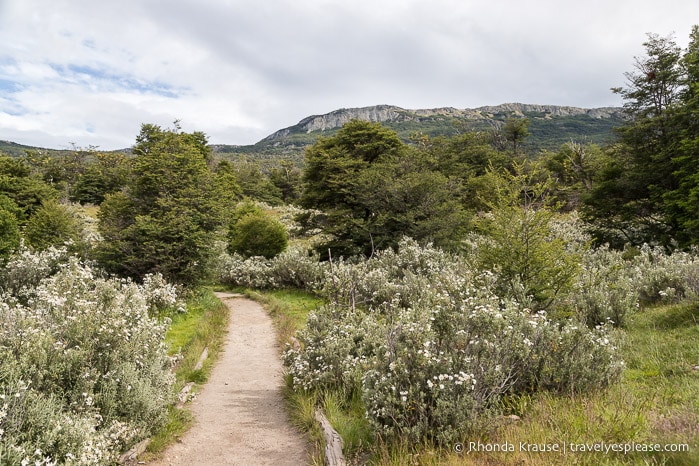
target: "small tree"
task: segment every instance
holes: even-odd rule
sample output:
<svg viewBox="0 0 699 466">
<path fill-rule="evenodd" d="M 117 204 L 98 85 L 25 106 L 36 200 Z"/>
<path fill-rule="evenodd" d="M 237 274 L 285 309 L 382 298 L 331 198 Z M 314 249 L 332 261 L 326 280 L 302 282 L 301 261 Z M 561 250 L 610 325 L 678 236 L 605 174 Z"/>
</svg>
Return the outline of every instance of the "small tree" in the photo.
<svg viewBox="0 0 699 466">
<path fill-rule="evenodd" d="M 66 207 L 53 200 L 49 200 L 44 202 L 40 208 L 30 217 L 25 228 L 24 235 L 29 245 L 38 250 L 43 250 L 51 246 L 58 246 L 68 242 L 79 243 L 81 240 L 81 227 L 73 212 Z"/>
<path fill-rule="evenodd" d="M 517 174 L 489 173 L 493 193 L 490 198 L 482 200 L 492 210 L 476 220 L 476 226 L 485 238 L 478 244 L 477 259 L 479 268 L 497 273 L 499 292 L 522 302 L 530 301 L 538 309 L 547 309 L 558 296 L 570 288 L 578 271 L 581 257 L 572 242 L 554 234 L 552 222 L 556 213 L 545 203 L 549 187 L 547 182 L 536 182 L 533 175 L 523 174 L 520 168 Z"/>
<path fill-rule="evenodd" d="M 524 139 L 530 135 L 528 128 L 530 121 L 526 118 L 508 118 L 505 122 L 502 128 L 502 132 L 506 140 L 512 143 L 514 156 L 518 155 L 518 147 Z"/>
</svg>

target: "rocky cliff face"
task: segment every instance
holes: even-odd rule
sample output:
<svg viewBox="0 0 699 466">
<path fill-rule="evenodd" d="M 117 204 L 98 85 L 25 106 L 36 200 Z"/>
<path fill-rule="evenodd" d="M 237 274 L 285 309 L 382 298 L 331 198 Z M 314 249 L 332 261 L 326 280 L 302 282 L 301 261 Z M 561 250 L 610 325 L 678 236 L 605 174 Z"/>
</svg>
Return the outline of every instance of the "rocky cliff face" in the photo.
<svg viewBox="0 0 699 466">
<path fill-rule="evenodd" d="M 331 129 L 341 127 L 348 122 L 354 119 L 375 122 L 388 122 L 401 121 L 405 120 L 410 112 L 395 106 L 383 105 L 349 109 L 339 109 L 324 115 L 309 116 L 298 123 L 306 132 Z"/>
</svg>

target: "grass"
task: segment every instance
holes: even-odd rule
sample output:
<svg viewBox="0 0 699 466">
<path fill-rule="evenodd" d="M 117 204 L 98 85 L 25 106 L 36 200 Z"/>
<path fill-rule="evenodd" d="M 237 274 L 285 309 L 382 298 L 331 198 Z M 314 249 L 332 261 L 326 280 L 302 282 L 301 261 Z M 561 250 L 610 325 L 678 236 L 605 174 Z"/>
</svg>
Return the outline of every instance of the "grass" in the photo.
<svg viewBox="0 0 699 466">
<path fill-rule="evenodd" d="M 322 299 L 302 290 L 284 289 L 283 290 L 263 291 L 258 291 L 246 290 L 244 293 L 250 298 L 262 303 L 268 311 L 273 319 L 276 331 L 278 343 L 281 349 L 288 343 L 298 330 L 300 330 L 305 325 L 308 314 L 322 304 Z"/>
<path fill-rule="evenodd" d="M 187 313 L 174 315 L 165 339 L 171 355 L 180 354 L 180 359 L 175 368 L 176 380 L 175 389 L 178 391 L 189 382 L 200 384 L 206 381 L 216 359 L 222 348 L 228 325 L 229 314 L 226 306 L 209 289 L 203 288 L 193 293 L 187 301 Z M 148 460 L 162 451 L 169 445 L 173 443 L 192 425 L 193 418 L 187 409 L 179 409 L 174 406 L 170 408 L 168 423 L 152 437 L 147 456 L 143 458 Z M 208 346 L 209 356 L 199 371 L 194 369 L 202 352 Z"/>
<path fill-rule="evenodd" d="M 331 393 L 322 393 L 320 402 L 327 418 L 343 440 L 344 445 L 343 452 L 347 460 L 352 464 L 362 464 L 367 458 L 367 450 L 373 443 L 373 432 L 365 416 L 365 408 L 360 393 L 348 394 L 333 392 Z"/>
</svg>

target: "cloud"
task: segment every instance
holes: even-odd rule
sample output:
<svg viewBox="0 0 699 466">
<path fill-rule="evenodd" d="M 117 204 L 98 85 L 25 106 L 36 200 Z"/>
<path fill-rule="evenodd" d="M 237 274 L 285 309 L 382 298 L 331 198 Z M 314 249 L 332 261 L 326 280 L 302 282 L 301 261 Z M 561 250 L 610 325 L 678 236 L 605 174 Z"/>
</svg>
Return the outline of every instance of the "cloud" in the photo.
<svg viewBox="0 0 699 466">
<path fill-rule="evenodd" d="M 514 101 L 589 107 L 621 104 L 608 88 L 623 84 L 623 73 L 632 67 L 634 55 L 641 55 L 646 32 L 666 34 L 676 30 L 679 44 L 689 33 L 692 20 L 699 17 L 699 4 L 693 0 L 670 0 L 660 3 L 647 0 L 597 0 L 575 3 L 546 0 L 518 2 L 463 0 L 358 0 L 350 3 L 337 0 L 272 0 L 254 3 L 242 0 L 130 0 L 97 2 L 85 0 L 0 0 L 0 138 L 33 145 L 64 146 L 69 142 L 114 149 L 132 144 L 142 122 L 168 125 L 181 118 L 185 130 L 203 130 L 214 143 L 252 143 L 311 114 L 325 113 L 338 108 L 387 103 L 412 108 L 451 106 L 466 108 Z"/>
</svg>

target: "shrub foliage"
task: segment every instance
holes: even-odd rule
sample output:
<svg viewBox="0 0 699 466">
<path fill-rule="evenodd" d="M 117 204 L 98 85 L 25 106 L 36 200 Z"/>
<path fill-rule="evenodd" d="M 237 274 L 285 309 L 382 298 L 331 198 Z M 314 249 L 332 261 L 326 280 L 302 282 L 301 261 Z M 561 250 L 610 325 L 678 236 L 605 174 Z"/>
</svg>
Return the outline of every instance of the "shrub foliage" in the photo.
<svg viewBox="0 0 699 466">
<path fill-rule="evenodd" d="M 163 341 L 167 323 L 150 316 L 160 308 L 177 305 L 176 290 L 157 276 L 148 277 L 142 286 L 127 280 L 101 277 L 95 270 L 73 258 L 62 262 L 65 251 L 50 249 L 38 256 L 27 251 L 9 262 L 0 278 L 3 293 L 0 307 L 0 464 L 111 464 L 126 445 L 148 435 L 165 421 L 168 406 L 172 401 L 170 363 Z M 19 286 L 22 277 L 29 279 Z"/>
</svg>

